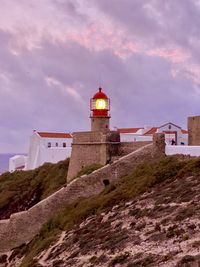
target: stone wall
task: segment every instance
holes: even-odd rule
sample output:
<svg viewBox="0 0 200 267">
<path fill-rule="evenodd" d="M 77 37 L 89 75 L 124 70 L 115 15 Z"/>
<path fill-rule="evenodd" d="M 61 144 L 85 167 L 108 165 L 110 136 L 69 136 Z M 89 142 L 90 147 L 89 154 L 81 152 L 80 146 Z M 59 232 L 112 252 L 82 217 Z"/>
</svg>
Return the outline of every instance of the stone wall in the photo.
<svg viewBox="0 0 200 267">
<path fill-rule="evenodd" d="M 109 123 L 110 117 L 91 117 L 91 131 L 100 131 L 104 132 L 109 131 Z"/>
<path fill-rule="evenodd" d="M 72 150 L 67 178 L 67 182 L 69 182 L 75 178 L 80 170 L 86 166 L 93 164 L 99 164 L 104 165 L 111 161 L 112 156 L 118 155 L 118 147 L 120 143 L 120 134 L 116 131 L 110 131 L 106 133 L 95 131 L 97 132 L 77 132 L 73 134 Z"/>
<path fill-rule="evenodd" d="M 126 155 L 146 145 L 152 143 L 151 141 L 136 141 L 134 142 L 121 142 L 119 148 L 119 155 L 122 156 Z"/>
<path fill-rule="evenodd" d="M 163 133 L 155 133 L 153 136 L 153 148 L 152 153 L 153 157 L 160 157 L 165 156 L 165 145 L 166 147 L 165 140 L 165 134 Z"/>
<path fill-rule="evenodd" d="M 29 241 L 38 233 L 42 225 L 49 220 L 50 217 L 56 213 L 60 209 L 67 204 L 69 204 L 81 197 L 88 197 L 97 195 L 105 188 L 104 180 L 108 180 L 111 182 L 129 173 L 134 167 L 148 159 L 152 158 L 152 145 L 150 144 L 129 154 L 112 163 L 105 166 L 89 175 L 85 175 L 74 180 L 72 182 L 55 193 L 37 204 L 28 210 L 11 215 L 10 219 L 0 221 L 0 252 L 5 252 L 11 249 Z"/>
<path fill-rule="evenodd" d="M 200 116 L 194 116 L 192 117 L 188 117 L 188 145 L 191 146 L 199 146 L 200 144 Z"/>
</svg>

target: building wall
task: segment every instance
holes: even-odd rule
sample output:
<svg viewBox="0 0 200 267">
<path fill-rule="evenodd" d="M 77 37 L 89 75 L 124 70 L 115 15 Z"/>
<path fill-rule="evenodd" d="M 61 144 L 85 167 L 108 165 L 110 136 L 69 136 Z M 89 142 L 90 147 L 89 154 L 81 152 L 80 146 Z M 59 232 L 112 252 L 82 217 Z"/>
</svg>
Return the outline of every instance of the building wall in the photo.
<svg viewBox="0 0 200 267">
<path fill-rule="evenodd" d="M 113 153 L 114 149 L 112 149 L 113 146 L 111 138 L 112 134 L 110 132 L 106 133 L 94 131 L 95 132 L 77 132 L 73 134 L 72 152 L 71 155 L 68 172 L 67 179 L 68 182 L 75 178 L 78 172 L 84 167 L 88 165 L 94 164 L 98 164 L 105 165 L 110 159 L 112 153 Z M 116 132 L 117 136 L 119 136 L 120 135 Z M 114 139 L 114 143 L 116 143 L 117 145 L 117 143 Z M 116 141 L 120 141 L 120 139 Z"/>
<path fill-rule="evenodd" d="M 132 133 L 134 134 L 128 133 L 129 134 L 125 133 L 120 133 L 120 136 L 121 142 L 134 142 L 141 141 L 139 142 L 151 141 L 153 140 L 153 136 L 152 135 L 150 136 L 145 136 L 141 134 L 136 133 L 138 134 L 136 134 Z"/>
<path fill-rule="evenodd" d="M 182 135 L 181 128 L 178 127 L 170 123 L 168 124 L 167 124 L 162 127 L 158 128 L 157 132 L 160 133 L 167 131 L 167 132 L 169 131 L 173 132 L 177 132 L 177 145 L 181 145 L 179 144 L 183 141 L 181 139 Z M 175 138 L 175 134 L 171 133 L 173 134 L 165 134 L 165 139 L 168 145 L 169 143 L 170 145 L 171 140 Z"/>
<path fill-rule="evenodd" d="M 26 170 L 34 169 L 42 165 L 46 162 L 56 163 L 57 162 L 65 159 L 71 155 L 71 145 L 72 139 L 70 138 L 43 138 L 39 136 L 37 132 L 33 132 L 33 134 L 30 139 L 30 144 L 27 162 L 27 165 Z M 65 143 L 67 147 L 63 147 L 63 143 Z M 56 146 L 56 143 L 58 143 L 58 146 Z M 49 148 L 48 144 L 51 144 Z"/>
<path fill-rule="evenodd" d="M 180 144 L 183 143 L 181 144 L 188 145 L 188 134 L 182 134 L 180 138 Z"/>
<path fill-rule="evenodd" d="M 11 215 L 10 219 L 4 220 L 0 220 L 0 253 L 5 252 L 24 243 L 29 242 L 39 231 L 42 225 L 49 220 L 52 215 L 58 212 L 58 210 L 67 204 L 69 204 L 81 197 L 88 197 L 98 195 L 104 188 L 104 180 L 107 179 L 111 182 L 121 177 L 126 175 L 139 164 L 152 158 L 152 145 L 150 144 L 135 151 L 128 155 L 121 158 L 117 161 L 111 164 L 109 164 L 89 175 L 85 175 L 72 181 L 72 182 L 55 193 L 37 204 L 31 208 L 29 210 L 17 213 Z"/>
<path fill-rule="evenodd" d="M 195 146 L 200 145 L 200 116 L 194 116 L 192 117 L 188 117 L 188 145 L 193 146 Z"/>
<path fill-rule="evenodd" d="M 36 132 L 33 132 L 32 136 L 30 138 L 29 149 L 27 163 L 27 170 L 30 170 L 36 168 L 38 165 L 39 167 L 40 159 L 40 138 Z"/>
<path fill-rule="evenodd" d="M 69 157 L 70 157 L 71 153 L 71 147 L 64 147 L 66 148 L 60 147 L 50 147 L 52 148 L 41 147 L 40 152 L 40 166 L 44 164 L 46 162 L 57 163 L 57 162 L 65 159 Z"/>
<path fill-rule="evenodd" d="M 126 155 L 146 145 L 151 143 L 151 141 L 137 141 L 135 142 L 121 142 L 119 148 L 119 155 L 122 156 Z"/>
<path fill-rule="evenodd" d="M 91 117 L 91 131 L 109 131 L 109 122 L 110 118 L 108 117 Z"/>
<path fill-rule="evenodd" d="M 63 148 L 63 144 L 66 144 L 66 147 L 71 147 L 72 139 L 73 138 L 43 138 L 45 137 L 41 138 L 41 143 L 42 141 L 44 145 L 47 149 L 48 147 L 49 142 L 51 145 L 51 147 L 58 148 L 56 147 L 61 148 Z M 56 142 L 57 144 L 59 146 L 56 146 Z"/>
<path fill-rule="evenodd" d="M 25 170 L 27 163 L 27 156 L 21 155 L 17 155 L 15 156 L 10 158 L 9 161 L 9 172 L 13 172 L 19 168 L 20 167 L 24 166 L 23 170 L 24 168 Z"/>
</svg>

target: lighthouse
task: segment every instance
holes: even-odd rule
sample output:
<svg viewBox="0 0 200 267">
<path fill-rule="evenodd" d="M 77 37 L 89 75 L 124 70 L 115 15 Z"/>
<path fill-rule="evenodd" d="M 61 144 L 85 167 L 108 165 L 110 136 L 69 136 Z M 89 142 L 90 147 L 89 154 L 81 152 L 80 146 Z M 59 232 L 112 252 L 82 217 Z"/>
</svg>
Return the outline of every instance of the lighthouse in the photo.
<svg viewBox="0 0 200 267">
<path fill-rule="evenodd" d="M 109 123 L 110 117 L 109 113 L 110 109 L 110 100 L 107 96 L 103 91 L 102 88 L 99 88 L 99 90 L 90 100 L 90 108 L 91 114 L 90 119 L 91 117 L 91 131 L 95 131 L 108 132 L 109 130 Z"/>
<path fill-rule="evenodd" d="M 110 119 L 110 100 L 100 87 L 97 92 L 93 96 L 90 100 L 90 109 L 91 129 L 90 131 L 82 132 L 77 132 L 73 133 L 72 149 L 68 172 L 67 177 L 67 182 L 69 182 L 73 179 L 77 177 L 78 172 L 85 167 L 94 164 L 99 164 L 103 166 L 112 162 L 112 158 L 118 155 L 119 148 L 120 142 L 120 137 L 119 132 L 115 131 L 110 131 L 109 123 Z"/>
</svg>

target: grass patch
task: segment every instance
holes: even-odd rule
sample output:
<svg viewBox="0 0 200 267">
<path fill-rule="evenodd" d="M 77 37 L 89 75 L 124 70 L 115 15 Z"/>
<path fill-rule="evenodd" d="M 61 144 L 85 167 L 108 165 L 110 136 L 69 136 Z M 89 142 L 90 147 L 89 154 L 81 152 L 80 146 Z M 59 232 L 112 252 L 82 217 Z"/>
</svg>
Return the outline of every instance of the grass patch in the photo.
<svg viewBox="0 0 200 267">
<path fill-rule="evenodd" d="M 122 263 L 126 262 L 127 258 L 129 257 L 129 253 L 125 253 L 120 255 L 119 255 L 112 259 L 108 266 L 109 267 L 113 267 L 118 264 L 124 264 Z"/>
<path fill-rule="evenodd" d="M 197 213 L 198 209 L 197 207 L 191 204 L 186 207 L 180 209 L 176 215 L 175 220 L 176 221 L 182 221 L 186 219 L 191 217 Z"/>
<path fill-rule="evenodd" d="M 83 175 L 87 175 L 100 168 L 104 166 L 100 164 L 92 164 L 84 167 L 78 172 L 77 177 L 79 177 Z"/>
<path fill-rule="evenodd" d="M 20 211 L 19 207 L 23 208 L 24 204 L 26 209 L 35 204 L 41 200 L 45 198 L 65 185 L 69 163 L 69 159 L 61 161 L 56 164 L 46 163 L 42 166 L 34 170 L 26 171 L 18 171 L 11 173 L 8 172 L 1 175 L 0 178 L 0 212 L 1 216 L 7 210 L 11 209 L 10 213 L 16 212 Z M 35 199 L 31 204 L 30 202 L 34 197 Z M 7 216 L 9 217 L 9 213 L 6 213 Z M 30 201 L 28 200 L 30 196 Z"/>
<path fill-rule="evenodd" d="M 175 177 L 181 169 L 183 167 L 183 163 L 178 161 L 176 158 L 170 157 L 161 160 L 148 163 L 142 164 L 132 171 L 131 171 L 129 175 L 119 180 L 115 185 L 111 184 L 98 196 L 80 200 L 72 204 L 67 206 L 65 210 L 59 213 L 54 217 L 46 224 L 43 227 L 40 234 L 30 243 L 27 251 L 27 255 L 24 260 L 21 266 L 26 267 L 28 262 L 48 245 L 48 242 L 44 242 L 50 238 L 55 236 L 55 231 L 68 230 L 79 224 L 89 216 L 102 213 L 101 212 L 110 208 L 117 204 L 121 203 L 134 197 L 141 193 L 145 192 L 149 188 L 156 184 L 166 180 L 166 179 Z"/>
<path fill-rule="evenodd" d="M 71 230 L 75 225 L 79 225 L 83 221 L 89 216 L 100 214 L 103 211 L 109 210 L 115 205 L 120 204 L 135 197 L 141 193 L 145 192 L 155 185 L 170 179 L 172 181 L 178 177 L 181 172 L 189 176 L 191 171 L 192 166 L 198 166 L 194 162 L 200 160 L 198 159 L 180 161 L 177 157 L 167 157 L 163 159 L 142 164 L 130 172 L 130 174 L 120 179 L 114 186 L 111 183 L 100 195 L 86 199 L 81 199 L 70 205 L 66 206 L 65 210 L 59 213 L 55 216 L 47 223 L 43 227 L 39 235 L 34 239 L 32 241 L 27 248 L 26 255 L 21 265 L 23 267 L 31 266 L 31 263 L 34 257 L 43 250 L 48 247 L 51 240 L 55 240 L 55 235 L 56 235 L 63 230 Z M 146 258 L 142 266 L 146 266 L 152 262 L 152 258 Z"/>
</svg>

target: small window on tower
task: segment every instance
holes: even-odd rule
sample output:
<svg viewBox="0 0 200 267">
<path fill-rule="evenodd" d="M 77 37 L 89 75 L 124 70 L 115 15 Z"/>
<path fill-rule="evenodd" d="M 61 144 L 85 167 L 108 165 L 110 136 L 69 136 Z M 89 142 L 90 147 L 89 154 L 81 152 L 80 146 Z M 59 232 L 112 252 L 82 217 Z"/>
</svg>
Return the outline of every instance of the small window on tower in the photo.
<svg viewBox="0 0 200 267">
<path fill-rule="evenodd" d="M 51 142 L 48 142 L 48 148 L 52 147 L 51 146 Z"/>
<path fill-rule="evenodd" d="M 58 143 L 56 141 L 56 147 L 58 147 Z"/>
<path fill-rule="evenodd" d="M 63 143 L 63 147 L 66 147 L 66 143 Z"/>
</svg>

